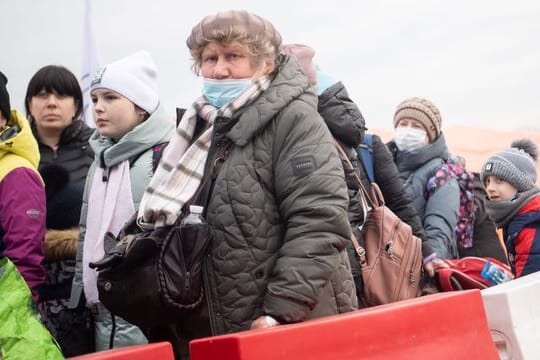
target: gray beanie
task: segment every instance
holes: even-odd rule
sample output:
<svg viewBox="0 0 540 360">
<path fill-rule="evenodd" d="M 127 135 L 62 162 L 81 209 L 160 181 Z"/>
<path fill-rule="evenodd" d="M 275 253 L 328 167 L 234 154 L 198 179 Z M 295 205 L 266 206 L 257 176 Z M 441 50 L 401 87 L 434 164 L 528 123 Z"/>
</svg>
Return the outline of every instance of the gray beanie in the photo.
<svg viewBox="0 0 540 360">
<path fill-rule="evenodd" d="M 537 177 L 536 166 L 536 162 L 538 154 L 537 146 L 530 139 L 521 139 L 512 142 L 511 147 L 490 157 L 482 166 L 481 175 L 481 179 L 484 184 L 487 176 L 492 175 L 497 177 L 507 182 L 516 188 L 520 193 L 532 189 L 536 184 Z"/>
</svg>

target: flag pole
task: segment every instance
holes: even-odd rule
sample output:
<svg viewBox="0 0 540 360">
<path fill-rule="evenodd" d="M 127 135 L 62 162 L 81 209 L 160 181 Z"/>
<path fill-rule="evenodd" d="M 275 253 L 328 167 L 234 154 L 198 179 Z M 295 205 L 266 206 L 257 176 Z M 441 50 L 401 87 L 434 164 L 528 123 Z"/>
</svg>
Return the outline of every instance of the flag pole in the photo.
<svg viewBox="0 0 540 360">
<path fill-rule="evenodd" d="M 93 107 L 90 96 L 90 88 L 92 76 L 100 69 L 97 51 L 93 30 L 92 21 L 92 13 L 91 0 L 85 0 L 83 38 L 82 61 L 82 68 L 80 80 L 83 94 L 83 121 L 90 127 L 94 128 L 95 124 L 93 116 Z"/>
</svg>

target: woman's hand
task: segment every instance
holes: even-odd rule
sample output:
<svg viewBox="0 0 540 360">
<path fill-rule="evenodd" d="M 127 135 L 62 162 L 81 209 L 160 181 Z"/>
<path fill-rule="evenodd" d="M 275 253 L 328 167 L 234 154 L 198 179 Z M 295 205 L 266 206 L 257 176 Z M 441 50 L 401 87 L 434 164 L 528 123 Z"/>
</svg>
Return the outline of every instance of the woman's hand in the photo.
<svg viewBox="0 0 540 360">
<path fill-rule="evenodd" d="M 425 264 L 424 265 L 424 269 L 426 273 L 427 273 L 429 277 L 434 277 L 435 273 L 435 271 L 439 268 L 447 268 L 449 267 L 443 260 L 436 258 L 431 261 Z"/>
<path fill-rule="evenodd" d="M 251 329 L 261 329 L 273 327 L 279 325 L 280 325 L 280 323 L 272 317 L 268 315 L 263 315 L 254 320 L 251 325 Z"/>
<path fill-rule="evenodd" d="M 434 261 L 432 261 L 425 264 L 424 265 L 424 270 L 429 277 L 432 278 L 435 276 L 435 266 Z"/>
</svg>

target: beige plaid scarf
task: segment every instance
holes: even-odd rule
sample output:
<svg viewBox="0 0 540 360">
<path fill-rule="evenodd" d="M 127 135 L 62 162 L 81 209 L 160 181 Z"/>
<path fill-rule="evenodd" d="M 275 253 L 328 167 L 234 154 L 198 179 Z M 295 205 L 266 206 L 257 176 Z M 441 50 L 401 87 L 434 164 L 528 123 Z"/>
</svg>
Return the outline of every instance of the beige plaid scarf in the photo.
<svg viewBox="0 0 540 360">
<path fill-rule="evenodd" d="M 155 173 L 143 195 L 138 212 L 138 225 L 144 228 L 152 228 L 162 226 L 173 225 L 180 214 L 183 206 L 194 195 L 200 184 L 203 176 L 208 153 L 212 140 L 214 120 L 218 117 L 231 118 L 235 111 L 254 100 L 269 87 L 270 80 L 266 75 L 258 79 L 236 99 L 218 109 L 208 103 L 204 96 L 199 97 L 194 103 L 191 108 L 186 111 L 177 128 L 176 133 L 165 150 L 163 156 Z M 192 143 L 195 127 L 197 120 L 197 115 L 207 122 L 207 129 Z"/>
</svg>

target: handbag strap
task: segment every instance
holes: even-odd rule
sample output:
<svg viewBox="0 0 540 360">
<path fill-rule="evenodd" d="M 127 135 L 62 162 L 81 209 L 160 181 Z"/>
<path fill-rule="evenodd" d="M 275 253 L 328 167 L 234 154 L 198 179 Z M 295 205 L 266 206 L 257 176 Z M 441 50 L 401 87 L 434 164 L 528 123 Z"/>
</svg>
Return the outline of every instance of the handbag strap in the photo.
<svg viewBox="0 0 540 360">
<path fill-rule="evenodd" d="M 371 206 L 374 207 L 376 204 L 373 202 L 371 197 L 363 185 L 361 180 L 353 166 L 344 150 L 339 142 L 334 138 L 336 146 L 341 156 L 345 161 L 352 171 L 358 183 L 361 190 L 361 196 L 369 200 Z M 353 232 L 351 230 L 351 240 L 353 244 L 355 250 L 359 258 L 360 265 L 364 267 L 367 263 L 366 257 L 366 253 L 365 249 L 361 246 Z"/>
<path fill-rule="evenodd" d="M 371 194 L 367 191 L 362 182 L 344 149 L 338 141 L 334 139 L 337 149 L 341 156 L 349 167 L 358 183 L 360 189 L 363 197 L 368 201 L 372 208 L 381 206 L 380 197 L 374 195 L 373 190 Z M 384 205 L 384 199 L 381 204 Z M 379 192 L 380 194 L 380 189 Z"/>
<path fill-rule="evenodd" d="M 206 215 L 208 204 L 210 200 L 217 177 L 221 169 L 222 165 L 231 153 L 234 143 L 228 139 L 223 146 L 221 146 L 211 164 L 208 173 L 204 175 L 207 180 L 202 182 L 193 197 L 183 205 L 183 211 L 189 209 L 189 205 L 203 205 L 203 214 L 204 218 Z M 180 221 L 181 216 L 179 218 Z"/>
</svg>

